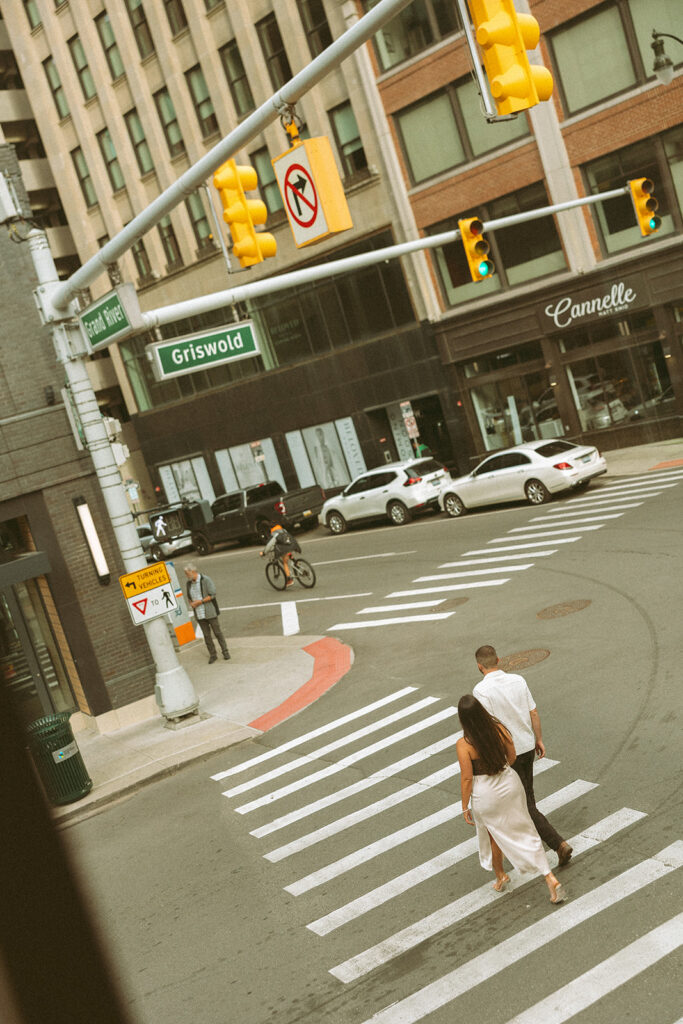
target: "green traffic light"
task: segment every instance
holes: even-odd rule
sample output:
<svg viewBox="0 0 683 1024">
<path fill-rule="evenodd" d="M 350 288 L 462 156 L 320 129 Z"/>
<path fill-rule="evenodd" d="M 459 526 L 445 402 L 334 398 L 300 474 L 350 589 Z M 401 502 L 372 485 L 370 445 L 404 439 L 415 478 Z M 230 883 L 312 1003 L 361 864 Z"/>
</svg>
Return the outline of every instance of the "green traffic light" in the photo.
<svg viewBox="0 0 683 1024">
<path fill-rule="evenodd" d="M 483 277 L 489 276 L 490 269 L 490 265 L 489 261 L 484 261 L 479 264 L 478 269 L 479 274 Z"/>
</svg>

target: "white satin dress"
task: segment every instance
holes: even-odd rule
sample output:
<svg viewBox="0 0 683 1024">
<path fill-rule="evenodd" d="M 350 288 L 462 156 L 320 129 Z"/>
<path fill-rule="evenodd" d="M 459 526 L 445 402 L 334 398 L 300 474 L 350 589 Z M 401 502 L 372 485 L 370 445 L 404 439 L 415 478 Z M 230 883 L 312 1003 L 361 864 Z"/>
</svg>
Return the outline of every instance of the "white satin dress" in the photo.
<svg viewBox="0 0 683 1024">
<path fill-rule="evenodd" d="M 528 812 L 524 788 L 516 772 L 508 765 L 497 775 L 477 774 L 480 765 L 478 760 L 473 760 L 474 775 L 471 802 L 471 808 L 477 831 L 480 864 L 485 870 L 492 871 L 492 853 L 488 832 L 493 837 L 507 859 L 520 873 L 532 873 L 549 874 L 550 868 L 542 843 Z"/>
</svg>

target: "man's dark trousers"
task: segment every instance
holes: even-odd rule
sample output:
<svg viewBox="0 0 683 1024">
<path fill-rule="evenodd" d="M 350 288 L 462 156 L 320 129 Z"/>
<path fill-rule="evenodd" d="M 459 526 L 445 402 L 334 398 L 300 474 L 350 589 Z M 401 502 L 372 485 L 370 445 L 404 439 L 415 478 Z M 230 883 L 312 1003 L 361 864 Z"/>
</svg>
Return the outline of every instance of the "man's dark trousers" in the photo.
<svg viewBox="0 0 683 1024">
<path fill-rule="evenodd" d="M 542 841 L 553 850 L 557 851 L 563 840 L 546 818 L 536 807 L 533 785 L 533 767 L 535 755 L 535 749 L 528 751 L 518 755 L 512 767 L 516 771 L 522 782 L 526 796 L 528 810 L 534 825 Z"/>
<path fill-rule="evenodd" d="M 224 655 L 228 652 L 227 644 L 219 622 L 219 617 L 209 618 L 197 619 L 201 629 L 206 646 L 211 657 L 216 656 L 216 650 L 212 634 L 212 630 L 219 644 Z"/>
</svg>

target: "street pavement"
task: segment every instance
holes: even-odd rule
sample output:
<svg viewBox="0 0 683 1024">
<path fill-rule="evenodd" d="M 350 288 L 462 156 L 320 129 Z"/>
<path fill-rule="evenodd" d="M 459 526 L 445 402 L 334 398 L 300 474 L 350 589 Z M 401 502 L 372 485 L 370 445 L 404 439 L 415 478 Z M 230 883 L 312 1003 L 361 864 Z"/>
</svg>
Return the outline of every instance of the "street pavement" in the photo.
<svg viewBox="0 0 683 1024">
<path fill-rule="evenodd" d="M 180 649 L 179 658 L 193 682 L 200 701 L 200 719 L 177 730 L 167 729 L 159 715 L 103 734 L 87 731 L 76 732 L 76 739 L 94 788 L 81 800 L 53 810 L 57 823 L 71 822 L 148 783 L 177 771 L 180 767 L 261 734 L 308 705 L 342 678 L 353 662 L 353 652 L 349 644 L 330 636 L 268 636 L 230 637 L 231 660 L 208 665 L 204 644 L 200 639 Z M 675 439 L 606 453 L 611 478 L 683 466 L 683 439 Z"/>
</svg>

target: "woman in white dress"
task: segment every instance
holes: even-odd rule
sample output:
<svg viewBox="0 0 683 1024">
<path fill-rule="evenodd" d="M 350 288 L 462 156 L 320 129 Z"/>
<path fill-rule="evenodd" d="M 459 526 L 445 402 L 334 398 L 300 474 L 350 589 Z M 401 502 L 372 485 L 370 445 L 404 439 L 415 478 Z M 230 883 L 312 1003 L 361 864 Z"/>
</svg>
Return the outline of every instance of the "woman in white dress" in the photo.
<svg viewBox="0 0 683 1024">
<path fill-rule="evenodd" d="M 509 767 L 517 759 L 514 745 L 507 729 L 480 704 L 474 696 L 467 694 L 458 703 L 458 713 L 464 734 L 456 745 L 461 771 L 462 807 L 465 821 L 477 829 L 480 863 L 485 870 L 493 870 L 497 878 L 492 888 L 501 893 L 510 879 L 503 869 L 503 856 L 507 858 L 520 873 L 539 873 L 544 876 L 553 904 L 566 900 L 565 889 L 551 871 L 541 841 L 529 815 L 523 786 L 517 774 Z"/>
</svg>

